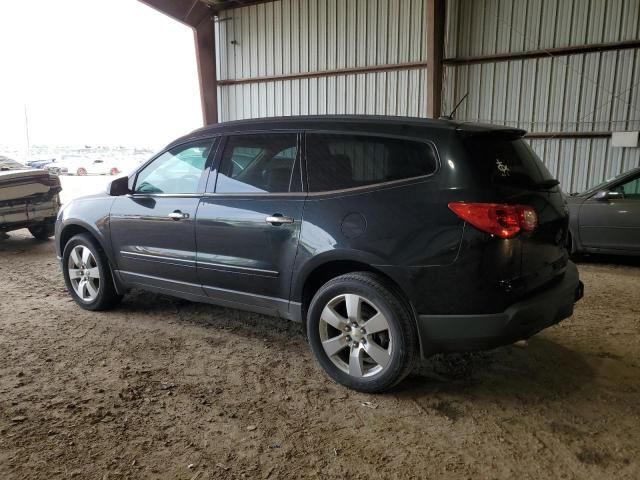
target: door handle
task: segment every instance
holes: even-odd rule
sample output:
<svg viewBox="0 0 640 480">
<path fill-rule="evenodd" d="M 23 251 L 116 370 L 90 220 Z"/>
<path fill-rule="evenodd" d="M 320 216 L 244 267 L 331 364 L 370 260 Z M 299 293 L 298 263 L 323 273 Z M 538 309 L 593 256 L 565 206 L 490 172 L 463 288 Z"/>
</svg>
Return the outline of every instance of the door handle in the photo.
<svg viewBox="0 0 640 480">
<path fill-rule="evenodd" d="M 174 220 L 175 221 L 183 219 L 189 218 L 190 215 L 188 213 L 184 213 L 178 210 L 168 214 L 168 217 Z"/>
<path fill-rule="evenodd" d="M 283 224 L 289 224 L 294 223 L 294 219 L 290 217 L 279 214 L 276 213 L 271 216 L 266 217 L 265 221 L 275 226 L 277 226 Z"/>
</svg>

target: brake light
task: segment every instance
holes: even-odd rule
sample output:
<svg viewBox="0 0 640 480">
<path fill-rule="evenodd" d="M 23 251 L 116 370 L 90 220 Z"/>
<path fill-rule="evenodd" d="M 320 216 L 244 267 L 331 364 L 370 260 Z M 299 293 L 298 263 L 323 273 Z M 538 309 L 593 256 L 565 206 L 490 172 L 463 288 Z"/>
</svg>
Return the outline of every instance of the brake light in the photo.
<svg viewBox="0 0 640 480">
<path fill-rule="evenodd" d="M 61 187 L 61 183 L 59 177 L 56 175 L 51 175 L 50 173 L 48 180 L 48 186 L 52 188 L 54 188 Z"/>
<path fill-rule="evenodd" d="M 538 221 L 537 215 L 535 211 L 532 207 L 525 205 L 516 205 L 489 203 L 477 203 L 451 202 L 447 206 L 462 219 L 480 230 L 502 238 L 512 238 L 522 231 L 529 232 L 533 231 L 537 227 Z"/>
</svg>

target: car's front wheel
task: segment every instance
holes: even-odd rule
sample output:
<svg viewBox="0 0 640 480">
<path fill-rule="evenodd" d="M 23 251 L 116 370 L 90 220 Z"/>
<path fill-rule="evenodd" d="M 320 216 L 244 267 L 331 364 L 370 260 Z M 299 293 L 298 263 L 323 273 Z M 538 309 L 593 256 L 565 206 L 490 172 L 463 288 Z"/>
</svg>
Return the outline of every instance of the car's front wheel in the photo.
<svg viewBox="0 0 640 480">
<path fill-rule="evenodd" d="M 307 317 L 307 332 L 310 345 L 318 362 L 331 378 L 344 386 L 360 391 L 373 393 L 388 390 L 404 379 L 411 370 L 418 351 L 417 335 L 411 312 L 405 301 L 396 293 L 396 289 L 381 276 L 368 272 L 356 272 L 339 276 L 331 280 L 319 289 L 310 304 Z"/>
<path fill-rule="evenodd" d="M 70 239 L 64 247 L 62 264 L 65 282 L 69 292 L 78 305 L 87 310 L 105 310 L 113 307 L 120 301 L 121 296 L 117 294 L 105 254 L 94 239 L 86 234 L 78 234 Z"/>
</svg>

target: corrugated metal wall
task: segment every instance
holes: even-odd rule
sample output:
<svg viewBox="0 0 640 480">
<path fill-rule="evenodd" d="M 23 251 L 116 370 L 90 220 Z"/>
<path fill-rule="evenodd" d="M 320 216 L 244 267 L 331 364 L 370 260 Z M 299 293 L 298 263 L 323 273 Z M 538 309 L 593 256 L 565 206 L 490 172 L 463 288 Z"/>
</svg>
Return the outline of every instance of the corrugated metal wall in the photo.
<svg viewBox="0 0 640 480">
<path fill-rule="evenodd" d="M 445 67 L 443 90 L 443 111 L 447 113 L 466 92 L 470 94 L 456 114 L 457 119 L 503 124 L 520 127 L 532 132 L 584 132 L 640 129 L 640 48 L 543 58 L 471 64 Z M 640 0 L 448 0 L 445 57 L 454 58 L 529 51 L 550 48 L 640 39 Z M 610 148 L 610 138 L 552 139 L 531 140 L 531 144 L 558 178 L 567 191 L 581 190 L 640 163 L 640 149 Z"/>
<path fill-rule="evenodd" d="M 273 2 L 226 10 L 220 14 L 216 26 L 218 80 L 256 80 L 251 82 L 219 86 L 220 121 L 256 117 L 305 114 L 352 113 L 422 116 L 426 115 L 426 69 L 422 66 L 377 72 L 321 74 L 328 71 L 373 66 L 422 63 L 426 61 L 426 43 L 425 0 L 281 0 Z M 264 77 L 317 73 L 313 78 L 271 79 L 264 82 Z"/>
<path fill-rule="evenodd" d="M 640 148 L 610 148 L 610 138 L 556 139 L 531 139 L 529 142 L 538 155 L 542 158 L 552 174 L 560 181 L 563 188 L 566 192 L 580 192 L 603 181 L 640 165 Z"/>
</svg>

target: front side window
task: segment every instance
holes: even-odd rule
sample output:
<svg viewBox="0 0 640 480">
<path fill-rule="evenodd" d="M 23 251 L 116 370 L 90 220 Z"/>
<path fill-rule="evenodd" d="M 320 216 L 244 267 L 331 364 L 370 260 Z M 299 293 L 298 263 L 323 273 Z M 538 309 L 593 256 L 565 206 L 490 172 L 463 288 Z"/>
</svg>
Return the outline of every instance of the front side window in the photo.
<svg viewBox="0 0 640 480">
<path fill-rule="evenodd" d="M 183 146 L 176 147 L 162 154 L 138 173 L 134 193 L 159 194 L 189 194 L 198 193 L 198 188 L 203 171 L 214 140 L 209 139 Z"/>
<path fill-rule="evenodd" d="M 227 138 L 218 173 L 216 188 L 216 193 L 286 193 L 294 190 L 295 179 L 293 174 L 297 156 L 297 135 L 292 133 L 258 134 L 234 135 Z"/>
<path fill-rule="evenodd" d="M 432 146 L 426 143 L 401 139 L 360 135 L 324 134 L 308 134 L 307 139 L 307 161 L 309 188 L 311 192 L 329 191 L 359 187 L 380 183 L 423 176 L 434 173 L 437 167 L 436 155 Z"/>
<path fill-rule="evenodd" d="M 613 191 L 615 191 L 623 194 L 625 198 L 634 199 L 640 199 L 640 177 L 637 177 L 634 179 L 626 182 L 614 188 Z"/>
</svg>

